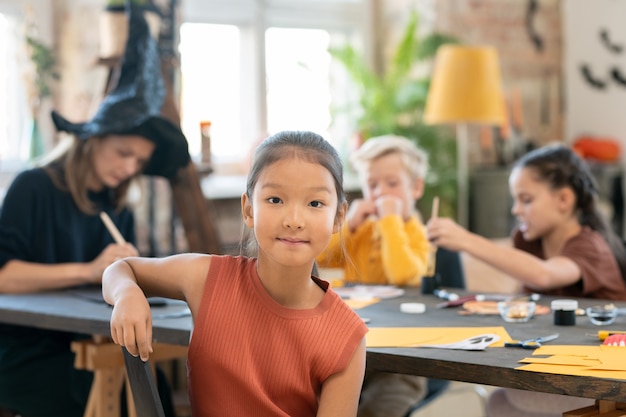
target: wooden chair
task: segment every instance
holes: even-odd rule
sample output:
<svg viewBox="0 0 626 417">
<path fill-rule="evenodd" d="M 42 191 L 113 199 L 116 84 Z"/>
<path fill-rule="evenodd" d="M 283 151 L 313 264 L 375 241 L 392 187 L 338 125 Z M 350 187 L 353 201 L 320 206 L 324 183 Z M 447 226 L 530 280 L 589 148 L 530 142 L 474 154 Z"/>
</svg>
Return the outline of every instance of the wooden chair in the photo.
<svg viewBox="0 0 626 417">
<path fill-rule="evenodd" d="M 136 410 L 136 415 L 142 417 L 165 417 L 164 411 L 158 391 L 152 367 L 149 362 L 143 362 L 139 357 L 135 357 L 130 354 L 124 346 L 122 348 L 127 376 Z"/>
</svg>

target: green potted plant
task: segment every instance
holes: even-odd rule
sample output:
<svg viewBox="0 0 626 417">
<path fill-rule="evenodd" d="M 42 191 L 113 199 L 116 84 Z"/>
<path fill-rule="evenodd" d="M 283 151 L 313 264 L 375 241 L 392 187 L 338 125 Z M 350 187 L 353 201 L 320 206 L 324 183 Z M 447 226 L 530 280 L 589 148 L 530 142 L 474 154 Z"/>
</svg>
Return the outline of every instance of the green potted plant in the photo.
<svg viewBox="0 0 626 417">
<path fill-rule="evenodd" d="M 440 197 L 440 214 L 446 216 L 455 216 L 456 208 L 456 143 L 451 132 L 445 128 L 425 125 L 422 121 L 430 80 L 429 76 L 418 77 L 415 71 L 418 65 L 426 63 L 433 58 L 438 47 L 443 44 L 457 42 L 456 38 L 436 33 L 422 37 L 418 37 L 419 19 L 417 13 L 413 12 L 406 25 L 399 43 L 395 46 L 393 55 L 390 61 L 386 63 L 384 71 L 378 73 L 370 69 L 363 55 L 349 44 L 329 48 L 329 53 L 344 66 L 354 83 L 357 91 L 358 102 L 344 110 L 351 111 L 360 140 L 385 134 L 397 134 L 413 140 L 429 154 L 430 168 L 424 196 L 418 205 L 422 212 L 429 207 L 435 194 Z"/>
<path fill-rule="evenodd" d="M 35 160 L 40 157 L 45 153 L 45 142 L 39 128 L 39 124 L 38 120 L 41 107 L 44 101 L 52 95 L 52 83 L 60 78 L 56 67 L 57 63 L 53 49 L 40 41 L 38 35 L 38 29 L 34 23 L 27 20 L 25 38 L 27 54 L 30 60 L 30 64 L 25 74 L 27 85 L 31 116 L 29 155 L 29 160 Z"/>
</svg>

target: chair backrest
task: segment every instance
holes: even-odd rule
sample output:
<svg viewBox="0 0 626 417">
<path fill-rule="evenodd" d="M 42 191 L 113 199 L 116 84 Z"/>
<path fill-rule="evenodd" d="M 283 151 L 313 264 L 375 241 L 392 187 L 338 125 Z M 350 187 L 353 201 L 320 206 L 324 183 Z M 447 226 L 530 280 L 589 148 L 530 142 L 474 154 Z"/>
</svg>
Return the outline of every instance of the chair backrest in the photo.
<svg viewBox="0 0 626 417">
<path fill-rule="evenodd" d="M 139 357 L 135 357 L 130 354 L 125 347 L 122 347 L 126 369 L 131 390 L 136 409 L 136 415 L 140 417 L 166 417 L 157 388 L 155 379 L 152 368 L 149 362 L 143 362 Z"/>
<path fill-rule="evenodd" d="M 436 258 L 435 273 L 439 275 L 439 283 L 442 287 L 466 289 L 465 276 L 462 261 L 459 253 L 441 248 L 437 248 Z"/>
</svg>

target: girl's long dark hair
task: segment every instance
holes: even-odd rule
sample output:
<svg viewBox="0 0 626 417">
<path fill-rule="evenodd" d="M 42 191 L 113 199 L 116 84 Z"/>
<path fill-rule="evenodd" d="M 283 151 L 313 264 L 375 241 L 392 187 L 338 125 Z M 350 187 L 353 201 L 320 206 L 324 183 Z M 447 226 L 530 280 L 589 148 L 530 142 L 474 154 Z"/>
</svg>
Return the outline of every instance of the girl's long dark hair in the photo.
<svg viewBox="0 0 626 417">
<path fill-rule="evenodd" d="M 608 243 L 618 263 L 622 277 L 626 282 L 626 251 L 623 240 L 613 231 L 608 222 L 598 210 L 598 188 L 596 180 L 591 173 L 587 164 L 574 152 L 567 146 L 559 144 L 542 147 L 530 152 L 519 159 L 515 164 L 515 168 L 531 168 L 541 180 L 549 184 L 554 189 L 559 189 L 565 187 L 572 189 L 576 197 L 576 212 L 581 225 L 587 226 L 601 234 Z"/>
</svg>

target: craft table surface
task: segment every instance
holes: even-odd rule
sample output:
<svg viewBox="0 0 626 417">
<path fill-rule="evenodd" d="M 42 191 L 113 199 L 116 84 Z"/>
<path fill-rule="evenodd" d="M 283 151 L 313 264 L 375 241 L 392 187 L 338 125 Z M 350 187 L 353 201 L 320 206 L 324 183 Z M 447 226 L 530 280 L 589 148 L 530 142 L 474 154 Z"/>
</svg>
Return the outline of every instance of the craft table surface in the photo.
<svg viewBox="0 0 626 417">
<path fill-rule="evenodd" d="M 541 373 L 516 370 L 520 365 L 517 361 L 531 355 L 532 351 L 518 348 L 489 348 L 484 351 L 469 351 L 417 348 L 369 348 L 367 354 L 367 369 L 404 373 L 451 380 L 613 401 L 626 402 L 626 380 Z M 408 289 L 402 297 L 384 300 L 356 311 L 359 315 L 370 319 L 368 327 L 483 327 L 504 326 L 513 339 L 524 339 L 558 332 L 561 336 L 551 344 L 596 345 L 600 343 L 595 335 L 600 330 L 626 330 L 626 316 L 620 316 L 613 325 L 605 327 L 594 326 L 586 317 L 578 317 L 576 326 L 554 326 L 552 314 L 533 317 L 528 323 L 506 323 L 497 315 L 458 315 L 460 307 L 441 309 L 434 307 L 442 301 L 432 296 L 423 296 L 415 289 Z M 19 295 L 0 294 L 0 322 L 43 328 L 103 335 L 109 335 L 109 320 L 112 309 L 107 305 L 79 297 L 67 291 L 56 291 L 37 294 Z M 187 345 L 192 325 L 190 317 L 154 320 L 154 338 L 160 342 Z M 406 314 L 399 311 L 401 302 L 421 302 L 427 305 L 424 314 Z M 153 314 L 157 315 L 180 312 L 184 307 L 180 303 L 163 307 L 153 307 Z M 583 308 L 600 302 L 592 299 L 579 299 L 579 305 Z M 551 299 L 544 296 L 538 303 L 550 306 Z M 615 303 L 620 307 L 626 307 L 626 303 Z"/>
</svg>

